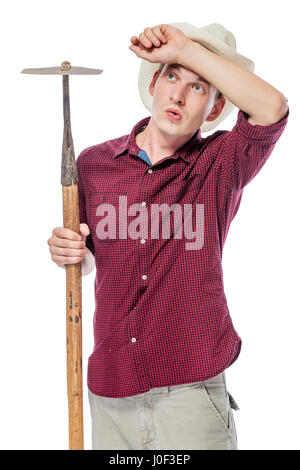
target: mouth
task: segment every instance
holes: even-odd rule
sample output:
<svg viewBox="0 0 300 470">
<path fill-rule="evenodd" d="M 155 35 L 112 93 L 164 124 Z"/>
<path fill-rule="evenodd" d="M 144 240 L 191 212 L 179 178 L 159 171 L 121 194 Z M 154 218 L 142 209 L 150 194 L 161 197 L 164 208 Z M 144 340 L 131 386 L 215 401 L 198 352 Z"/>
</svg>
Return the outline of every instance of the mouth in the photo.
<svg viewBox="0 0 300 470">
<path fill-rule="evenodd" d="M 182 118 L 181 114 L 176 110 L 172 108 L 168 108 L 166 111 L 167 116 L 171 119 L 177 121 L 181 120 Z"/>
</svg>

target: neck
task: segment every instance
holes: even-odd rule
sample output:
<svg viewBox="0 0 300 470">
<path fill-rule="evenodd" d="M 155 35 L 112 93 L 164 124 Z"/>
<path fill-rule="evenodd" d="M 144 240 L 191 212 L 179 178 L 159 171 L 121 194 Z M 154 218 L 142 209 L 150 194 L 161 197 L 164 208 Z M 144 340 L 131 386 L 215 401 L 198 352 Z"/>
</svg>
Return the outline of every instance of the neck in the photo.
<svg viewBox="0 0 300 470">
<path fill-rule="evenodd" d="M 154 122 L 152 116 L 150 120 L 145 129 L 136 135 L 135 140 L 138 147 L 146 152 L 150 159 L 153 164 L 165 157 L 172 155 L 192 137 L 192 135 L 186 136 L 187 135 L 179 136 L 169 135 L 164 132 L 156 126 Z"/>
</svg>

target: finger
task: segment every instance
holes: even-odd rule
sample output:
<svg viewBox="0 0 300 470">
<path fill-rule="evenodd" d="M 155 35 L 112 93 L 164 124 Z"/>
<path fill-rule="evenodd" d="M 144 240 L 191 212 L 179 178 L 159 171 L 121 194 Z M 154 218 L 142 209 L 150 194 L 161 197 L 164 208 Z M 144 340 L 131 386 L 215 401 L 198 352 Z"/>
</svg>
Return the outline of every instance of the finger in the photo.
<svg viewBox="0 0 300 470">
<path fill-rule="evenodd" d="M 166 43 L 167 41 L 167 40 L 162 31 L 162 29 L 163 25 L 158 25 L 152 28 L 152 31 L 153 29 L 155 35 L 161 42 Z"/>
<path fill-rule="evenodd" d="M 131 45 L 133 46 L 129 46 L 129 49 L 133 51 L 137 56 L 143 59 L 147 58 L 145 57 L 150 53 L 147 53 L 145 48 L 140 46 L 135 46 Z"/>
<path fill-rule="evenodd" d="M 50 250 L 52 256 L 69 257 L 84 257 L 87 252 L 87 248 L 86 247 L 82 249 L 74 249 L 62 247 L 53 246 Z"/>
<path fill-rule="evenodd" d="M 74 240 L 81 240 L 81 236 L 76 232 L 66 228 L 62 227 L 58 227 L 54 229 L 53 228 L 52 234 L 55 236 L 62 238 L 66 238 Z"/>
<path fill-rule="evenodd" d="M 138 42 L 137 47 L 139 47 L 142 52 L 146 52 L 147 54 L 149 51 L 149 47 L 145 47 L 144 44 L 139 41 L 139 44 Z M 152 45 L 151 46 L 152 48 Z"/>
<path fill-rule="evenodd" d="M 79 249 L 84 247 L 85 245 L 85 240 L 71 240 L 64 238 L 53 236 L 49 245 L 53 247 L 57 246 L 58 247 L 66 248 Z"/>
<path fill-rule="evenodd" d="M 142 45 L 148 49 L 153 46 L 152 41 L 149 40 L 146 36 L 144 32 L 139 35 L 139 40 L 142 44 Z"/>
<path fill-rule="evenodd" d="M 80 224 L 80 233 L 85 237 L 90 234 L 90 231 L 88 225 L 84 223 Z"/>
<path fill-rule="evenodd" d="M 76 264 L 81 262 L 82 261 L 82 257 L 65 257 L 53 255 L 51 258 L 57 264 L 61 266 L 67 264 Z"/>
<path fill-rule="evenodd" d="M 147 38 L 156 46 L 159 47 L 161 44 L 160 40 L 157 38 L 153 31 L 153 29 L 149 28 L 145 28 L 144 33 Z"/>
<path fill-rule="evenodd" d="M 151 55 L 152 50 L 149 50 L 149 48 L 145 49 L 138 46 L 129 46 L 129 50 L 130 49 L 140 58 L 146 60 L 150 62 L 155 62 L 154 58 Z"/>
<path fill-rule="evenodd" d="M 131 40 L 132 44 L 138 45 L 139 43 L 139 38 L 138 40 L 137 36 L 132 36 L 130 40 Z"/>
</svg>

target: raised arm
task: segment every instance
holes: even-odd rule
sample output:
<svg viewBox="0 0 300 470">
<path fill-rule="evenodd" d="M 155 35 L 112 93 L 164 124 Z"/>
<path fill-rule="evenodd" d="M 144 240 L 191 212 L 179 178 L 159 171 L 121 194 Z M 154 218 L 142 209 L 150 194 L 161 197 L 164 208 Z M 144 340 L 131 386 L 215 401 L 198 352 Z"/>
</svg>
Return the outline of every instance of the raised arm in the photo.
<svg viewBox="0 0 300 470">
<path fill-rule="evenodd" d="M 144 30 L 139 36 L 133 36 L 129 48 L 139 57 L 154 63 L 176 63 L 201 75 L 235 105 L 249 115 L 248 121 L 252 124 L 267 125 L 277 122 L 285 116 L 288 108 L 285 96 L 277 89 L 253 73 L 225 58 L 218 55 L 190 39 L 179 29 L 171 25 L 161 24 Z"/>
</svg>

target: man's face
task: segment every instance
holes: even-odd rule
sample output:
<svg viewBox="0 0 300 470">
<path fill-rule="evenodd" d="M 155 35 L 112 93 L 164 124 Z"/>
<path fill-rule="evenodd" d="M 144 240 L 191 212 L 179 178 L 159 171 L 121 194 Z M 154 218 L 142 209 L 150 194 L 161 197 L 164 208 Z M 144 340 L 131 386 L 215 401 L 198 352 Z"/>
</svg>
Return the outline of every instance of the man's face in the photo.
<svg viewBox="0 0 300 470">
<path fill-rule="evenodd" d="M 152 112 L 152 116 L 157 126 L 162 131 L 171 136 L 192 136 L 200 127 L 205 120 L 215 120 L 222 110 L 226 100 L 222 97 L 215 103 L 216 88 L 192 71 L 177 64 L 165 64 L 161 72 L 156 71 L 149 88 L 150 93 L 153 97 Z M 179 119 L 166 112 L 167 108 L 172 108 L 179 112 L 182 117 Z"/>
</svg>

